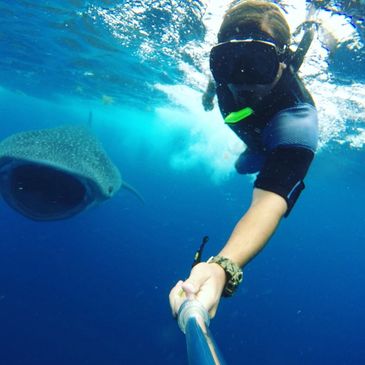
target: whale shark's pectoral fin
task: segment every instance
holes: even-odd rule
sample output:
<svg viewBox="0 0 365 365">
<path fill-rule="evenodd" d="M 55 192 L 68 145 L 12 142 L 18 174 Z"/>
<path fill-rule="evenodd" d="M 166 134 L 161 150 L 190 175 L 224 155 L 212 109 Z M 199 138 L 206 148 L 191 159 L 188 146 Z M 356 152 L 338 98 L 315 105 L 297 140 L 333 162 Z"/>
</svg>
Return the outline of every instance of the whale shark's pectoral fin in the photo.
<svg viewBox="0 0 365 365">
<path fill-rule="evenodd" d="M 122 183 L 122 188 L 123 188 L 129 191 L 134 195 L 144 204 L 145 204 L 145 199 L 143 197 L 135 188 L 128 184 L 124 181 Z"/>
</svg>

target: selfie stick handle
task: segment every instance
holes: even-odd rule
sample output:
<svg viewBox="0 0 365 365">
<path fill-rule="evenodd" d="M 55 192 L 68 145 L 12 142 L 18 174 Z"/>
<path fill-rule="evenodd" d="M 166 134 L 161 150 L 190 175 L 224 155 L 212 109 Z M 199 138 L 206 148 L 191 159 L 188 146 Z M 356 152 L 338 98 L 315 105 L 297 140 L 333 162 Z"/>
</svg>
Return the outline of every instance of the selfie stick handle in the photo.
<svg viewBox="0 0 365 365">
<path fill-rule="evenodd" d="M 209 314 L 199 301 L 195 300 L 186 300 L 181 306 L 178 315 L 178 324 L 183 333 L 185 334 L 186 340 L 189 365 L 227 365 L 219 351 L 208 327 L 210 322 Z"/>
</svg>

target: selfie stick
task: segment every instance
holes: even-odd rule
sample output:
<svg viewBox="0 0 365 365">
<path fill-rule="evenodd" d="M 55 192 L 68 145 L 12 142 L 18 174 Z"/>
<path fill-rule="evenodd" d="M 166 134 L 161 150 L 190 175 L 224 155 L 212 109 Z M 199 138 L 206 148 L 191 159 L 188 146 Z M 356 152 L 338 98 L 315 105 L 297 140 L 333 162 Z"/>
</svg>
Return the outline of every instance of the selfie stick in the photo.
<svg viewBox="0 0 365 365">
<path fill-rule="evenodd" d="M 210 323 L 209 314 L 199 301 L 195 300 L 186 300 L 181 306 L 178 315 L 178 324 L 180 328 L 185 335 L 186 339 L 188 357 L 189 365 L 226 365 L 226 363 L 223 359 L 208 328 Z"/>
</svg>

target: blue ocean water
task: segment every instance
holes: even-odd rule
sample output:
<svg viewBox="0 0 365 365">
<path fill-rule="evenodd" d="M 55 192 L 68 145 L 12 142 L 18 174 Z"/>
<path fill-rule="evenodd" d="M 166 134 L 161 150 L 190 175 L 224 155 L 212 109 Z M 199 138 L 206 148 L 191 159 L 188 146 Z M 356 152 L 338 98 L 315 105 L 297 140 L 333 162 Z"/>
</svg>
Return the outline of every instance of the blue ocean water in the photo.
<svg viewBox="0 0 365 365">
<path fill-rule="evenodd" d="M 168 294 L 174 283 L 188 274 L 194 253 L 203 235 L 210 235 L 205 257 L 217 252 L 250 202 L 253 178 L 236 175 L 232 169 L 234 159 L 242 147 L 224 127 L 217 110 L 207 113 L 202 110 L 200 99 L 208 77 L 206 56 L 228 1 L 99 1 L 67 0 L 62 1 L 2 0 L 0 4 L 0 139 L 19 131 L 63 125 L 86 123 L 91 112 L 93 129 L 126 181 L 137 189 L 145 199 L 145 205 L 124 189 L 114 198 L 69 220 L 48 223 L 32 222 L 10 209 L 4 202 L 0 202 L 0 365 L 188 364 L 184 337 L 169 313 Z M 365 363 L 364 307 L 365 265 L 364 165 L 365 119 L 363 20 L 354 9 L 346 9 L 347 2 L 327 2 L 321 14 L 329 29 L 334 18 L 340 35 L 331 30 L 339 46 L 330 52 L 317 39 L 301 71 L 317 103 L 321 119 L 321 147 L 306 180 L 306 188 L 289 218 L 284 220 L 266 248 L 245 270 L 245 283 L 234 298 L 222 301 L 216 318 L 212 321 L 211 329 L 228 364 L 274 365 L 279 364 L 306 364 L 357 365 Z M 287 2 L 282 3 L 290 18 L 305 10 L 305 2 L 296 1 L 294 5 Z M 343 16 L 342 7 L 352 16 Z"/>
</svg>

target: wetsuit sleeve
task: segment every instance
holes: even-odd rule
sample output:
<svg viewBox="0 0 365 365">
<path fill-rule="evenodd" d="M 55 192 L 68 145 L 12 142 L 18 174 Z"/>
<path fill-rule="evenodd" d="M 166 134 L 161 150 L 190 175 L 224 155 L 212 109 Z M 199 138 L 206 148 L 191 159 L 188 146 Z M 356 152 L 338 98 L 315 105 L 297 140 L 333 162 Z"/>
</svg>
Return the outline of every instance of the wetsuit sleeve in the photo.
<svg viewBox="0 0 365 365">
<path fill-rule="evenodd" d="M 264 136 L 263 140 L 265 148 L 268 152 L 267 157 L 262 167 L 255 183 L 255 187 L 276 193 L 281 196 L 286 200 L 288 207 L 286 215 L 287 217 L 304 188 L 304 180 L 315 153 L 318 141 L 318 128 L 317 113 L 315 108 L 308 104 L 302 104 L 295 107 L 289 108 L 278 113 L 270 122 L 264 131 Z"/>
<path fill-rule="evenodd" d="M 287 217 L 305 186 L 303 181 L 306 175 L 314 156 L 314 152 L 306 148 L 294 147 L 278 147 L 270 152 L 255 182 L 254 187 L 273 192 L 281 196 L 286 200 L 288 207 L 285 217 Z"/>
</svg>

